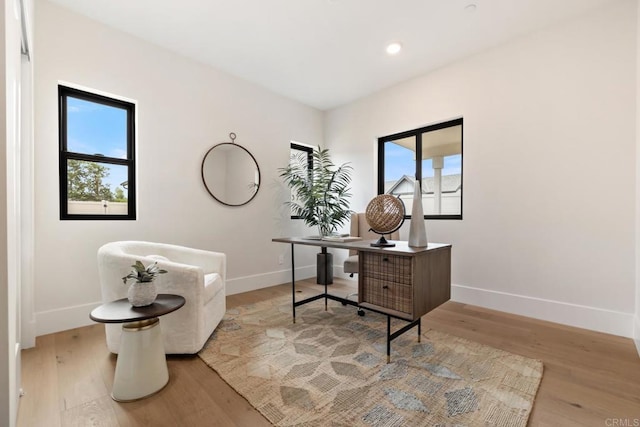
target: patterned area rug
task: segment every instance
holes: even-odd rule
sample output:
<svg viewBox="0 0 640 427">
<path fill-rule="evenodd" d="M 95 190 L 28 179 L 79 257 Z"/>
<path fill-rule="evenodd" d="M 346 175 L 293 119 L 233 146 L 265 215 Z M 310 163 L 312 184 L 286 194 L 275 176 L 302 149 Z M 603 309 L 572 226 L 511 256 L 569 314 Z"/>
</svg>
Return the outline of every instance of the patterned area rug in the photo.
<svg viewBox="0 0 640 427">
<path fill-rule="evenodd" d="M 363 317 L 357 316 L 355 308 L 331 301 L 326 312 L 322 300 L 298 307 L 296 324 L 291 321 L 291 297 L 276 299 L 228 310 L 225 317 L 199 356 L 253 406 L 276 426 L 375 426 L 384 427 L 407 426 L 525 426 L 544 370 L 541 361 L 526 358 L 433 330 L 423 330 L 421 342 L 417 342 L 417 329 L 413 329 L 392 342 L 391 364 L 386 364 L 386 317 L 372 312 Z M 393 321 L 392 332 L 407 324 L 402 321 Z"/>
</svg>

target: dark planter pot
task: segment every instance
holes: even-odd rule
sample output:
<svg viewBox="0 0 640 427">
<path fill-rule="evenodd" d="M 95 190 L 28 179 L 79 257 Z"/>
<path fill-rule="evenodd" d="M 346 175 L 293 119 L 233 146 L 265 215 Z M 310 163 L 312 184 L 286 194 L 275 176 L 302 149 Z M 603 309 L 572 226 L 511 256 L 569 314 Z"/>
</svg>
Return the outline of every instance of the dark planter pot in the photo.
<svg viewBox="0 0 640 427">
<path fill-rule="evenodd" d="M 333 255 L 330 253 L 321 253 L 317 253 L 317 284 L 325 284 L 325 274 L 328 273 L 326 284 L 333 284 Z"/>
</svg>

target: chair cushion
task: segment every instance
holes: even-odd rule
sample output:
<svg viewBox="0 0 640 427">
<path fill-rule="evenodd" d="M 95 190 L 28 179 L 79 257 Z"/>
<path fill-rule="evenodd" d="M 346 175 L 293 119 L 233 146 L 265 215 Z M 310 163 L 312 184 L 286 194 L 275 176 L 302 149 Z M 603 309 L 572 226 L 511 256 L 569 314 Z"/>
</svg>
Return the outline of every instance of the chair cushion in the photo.
<svg viewBox="0 0 640 427">
<path fill-rule="evenodd" d="M 204 304 L 206 304 L 212 300 L 218 292 L 223 289 L 223 282 L 220 275 L 217 273 L 204 274 Z"/>
<path fill-rule="evenodd" d="M 358 255 L 352 255 L 347 258 L 344 262 L 343 269 L 345 273 L 358 273 Z"/>
</svg>

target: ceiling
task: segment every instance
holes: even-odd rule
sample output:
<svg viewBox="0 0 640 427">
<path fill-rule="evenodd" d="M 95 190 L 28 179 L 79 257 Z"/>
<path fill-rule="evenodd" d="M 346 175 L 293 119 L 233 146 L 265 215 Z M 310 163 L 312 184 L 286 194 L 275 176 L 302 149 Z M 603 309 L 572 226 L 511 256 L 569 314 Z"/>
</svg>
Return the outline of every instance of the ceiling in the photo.
<svg viewBox="0 0 640 427">
<path fill-rule="evenodd" d="M 322 110 L 334 108 L 519 36 L 621 0 L 89 0 L 49 0 L 55 3 L 121 30 L 259 85 L 285 96 Z M 386 54 L 385 48 L 390 41 L 400 41 L 404 49 L 393 57 Z"/>
</svg>

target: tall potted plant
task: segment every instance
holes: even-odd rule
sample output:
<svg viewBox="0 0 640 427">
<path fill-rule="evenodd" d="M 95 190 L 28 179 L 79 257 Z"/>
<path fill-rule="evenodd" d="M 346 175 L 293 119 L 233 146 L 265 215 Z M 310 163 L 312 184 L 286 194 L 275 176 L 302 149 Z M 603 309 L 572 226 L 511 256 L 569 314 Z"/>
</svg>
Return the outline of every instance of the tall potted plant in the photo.
<svg viewBox="0 0 640 427">
<path fill-rule="evenodd" d="M 291 209 L 292 214 L 301 218 L 306 225 L 318 228 L 320 237 L 331 235 L 340 226 L 350 219 L 349 198 L 351 197 L 349 185 L 351 181 L 352 166 L 348 163 L 337 166 L 331 161 L 329 150 L 318 147 L 313 151 L 312 158 L 313 162 L 310 164 L 305 153 L 300 153 L 291 157 L 289 166 L 279 169 L 280 176 L 292 191 L 292 200 L 286 203 Z M 318 280 L 320 284 L 324 275 L 324 263 L 328 263 L 330 275 L 326 283 L 332 283 L 332 259 L 331 254 L 318 253 Z"/>
</svg>

